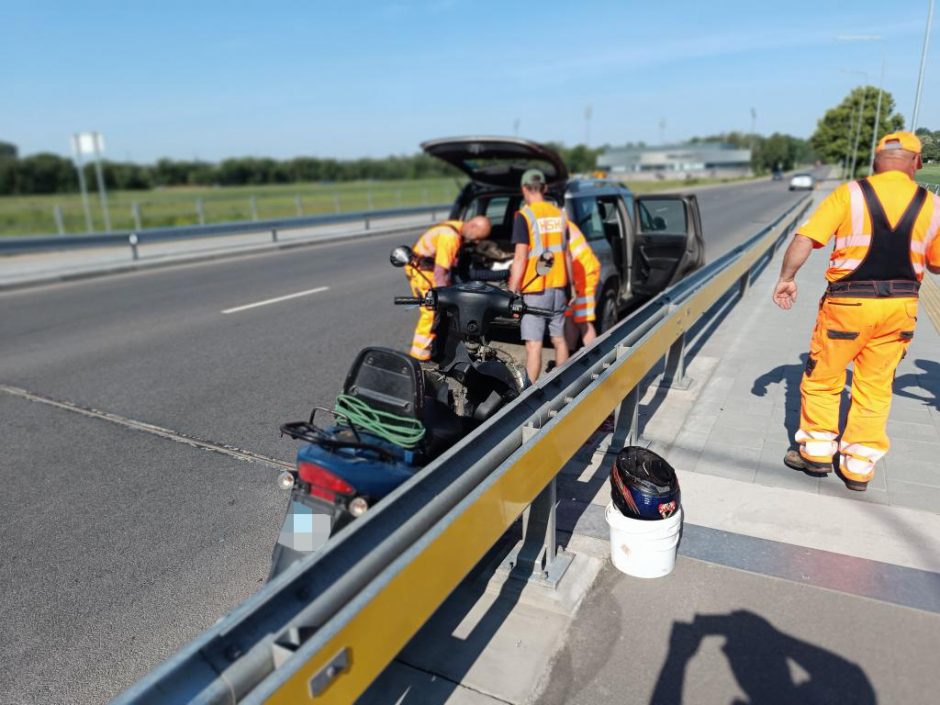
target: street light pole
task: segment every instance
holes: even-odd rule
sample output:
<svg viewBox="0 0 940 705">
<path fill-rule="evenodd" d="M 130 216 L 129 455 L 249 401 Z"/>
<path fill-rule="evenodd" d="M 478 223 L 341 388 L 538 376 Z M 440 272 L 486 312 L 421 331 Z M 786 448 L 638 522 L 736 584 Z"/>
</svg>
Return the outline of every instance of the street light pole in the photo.
<svg viewBox="0 0 940 705">
<path fill-rule="evenodd" d="M 865 94 L 867 86 L 867 79 L 866 81 L 866 85 L 863 89 L 860 98 L 859 116 L 854 144 L 851 171 L 851 178 L 854 178 L 856 173 L 856 166 L 857 158 L 861 127 L 864 115 L 863 116 L 866 95 Z"/>
<path fill-rule="evenodd" d="M 84 163 L 82 157 L 82 151 L 78 134 L 72 136 L 72 145 L 83 207 L 87 233 L 93 232 L 93 225 L 84 170 Z"/>
<path fill-rule="evenodd" d="M 849 146 L 852 154 L 851 165 L 850 178 L 854 178 L 857 159 L 858 144 L 860 137 L 860 132 L 863 115 L 865 96 L 865 89 L 869 81 L 867 72 L 856 70 L 847 70 L 843 69 L 843 73 L 848 73 L 860 75 L 865 78 L 865 86 L 863 86 L 859 99 L 858 120 L 854 142 L 854 148 L 851 136 L 851 125 L 850 123 L 849 142 Z"/>
<path fill-rule="evenodd" d="M 927 22 L 926 26 L 920 66 L 918 78 L 911 124 L 911 131 L 916 132 L 918 122 L 920 102 L 926 63 L 930 33 L 932 24 L 934 5 L 934 0 L 929 0 L 929 5 Z"/>
<path fill-rule="evenodd" d="M 883 39 L 880 35 L 841 35 L 837 37 L 837 41 L 877 41 L 881 43 L 882 58 L 880 82 L 878 88 L 878 95 L 870 154 L 869 172 L 873 174 L 873 167 L 875 150 L 877 143 L 880 120 L 880 115 L 884 81 L 885 65 L 885 51 Z"/>
<path fill-rule="evenodd" d="M 885 57 L 884 48 L 882 45 L 882 61 L 881 72 L 878 91 L 878 95 L 870 153 L 869 174 L 873 174 L 875 153 L 878 139 L 878 132 L 880 120 L 880 114 L 882 101 L 885 66 Z"/>
</svg>

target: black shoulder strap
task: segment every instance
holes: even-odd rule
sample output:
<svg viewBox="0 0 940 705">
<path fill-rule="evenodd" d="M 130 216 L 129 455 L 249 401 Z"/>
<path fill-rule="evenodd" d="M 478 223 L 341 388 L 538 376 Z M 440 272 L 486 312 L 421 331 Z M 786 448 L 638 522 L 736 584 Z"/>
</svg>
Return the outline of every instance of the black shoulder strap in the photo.
<svg viewBox="0 0 940 705">
<path fill-rule="evenodd" d="M 892 228 L 888 220 L 882 205 L 868 179 L 862 179 L 858 181 L 872 221 L 873 233 L 881 229 L 887 232 L 901 232 L 912 231 L 917 218 L 926 200 L 927 192 L 923 187 L 918 186 L 913 197 L 896 225 Z"/>
<path fill-rule="evenodd" d="M 882 205 L 868 179 L 861 179 L 857 181 L 866 203 L 871 220 L 873 234 L 880 231 L 885 231 L 890 232 L 892 229 L 885 213 Z"/>
<path fill-rule="evenodd" d="M 908 233 L 909 236 L 913 234 L 913 228 L 926 200 L 927 192 L 923 187 L 918 186 L 912 199 L 902 216 L 895 227 L 895 231 L 902 233 Z"/>
</svg>

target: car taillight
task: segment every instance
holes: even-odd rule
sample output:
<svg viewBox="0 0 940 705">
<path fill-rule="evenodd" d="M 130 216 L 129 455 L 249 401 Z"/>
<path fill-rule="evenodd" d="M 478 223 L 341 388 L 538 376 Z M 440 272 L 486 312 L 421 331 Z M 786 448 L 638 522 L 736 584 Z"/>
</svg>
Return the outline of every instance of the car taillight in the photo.
<svg viewBox="0 0 940 705">
<path fill-rule="evenodd" d="M 297 464 L 299 479 L 309 485 L 309 493 L 313 496 L 319 497 L 330 502 L 335 502 L 337 495 L 355 495 L 356 491 L 354 487 L 341 478 L 319 465 L 310 462 L 302 461 Z"/>
</svg>

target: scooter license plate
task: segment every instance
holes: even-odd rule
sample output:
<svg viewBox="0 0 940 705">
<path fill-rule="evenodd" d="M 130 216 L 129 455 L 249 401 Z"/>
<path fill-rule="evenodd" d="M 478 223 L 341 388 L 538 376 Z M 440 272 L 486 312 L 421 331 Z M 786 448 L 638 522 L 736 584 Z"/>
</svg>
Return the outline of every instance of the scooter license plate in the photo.
<svg viewBox="0 0 940 705">
<path fill-rule="evenodd" d="M 313 551 L 321 547 L 329 538 L 332 522 L 332 507 L 312 507 L 302 502 L 292 499 L 283 523 L 278 542 L 294 551 L 305 552 Z"/>
</svg>

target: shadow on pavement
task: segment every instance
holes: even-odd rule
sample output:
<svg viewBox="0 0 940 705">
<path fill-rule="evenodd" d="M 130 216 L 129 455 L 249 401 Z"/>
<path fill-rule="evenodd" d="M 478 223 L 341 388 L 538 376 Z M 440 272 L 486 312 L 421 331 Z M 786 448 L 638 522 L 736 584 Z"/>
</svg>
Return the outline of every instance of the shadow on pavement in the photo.
<svg viewBox="0 0 940 705">
<path fill-rule="evenodd" d="M 751 392 L 755 397 L 765 397 L 768 391 L 769 386 L 773 384 L 783 384 L 785 389 L 785 400 L 784 404 L 785 412 L 783 422 L 788 441 L 795 448 L 794 436 L 799 427 L 800 419 L 801 398 L 800 387 L 803 373 L 808 357 L 808 353 L 801 353 L 800 362 L 789 365 L 780 365 L 755 379 Z M 840 409 L 840 427 L 844 429 L 850 404 L 850 396 L 847 391 L 843 391 Z M 846 376 L 845 390 L 849 389 L 852 381 L 852 371 L 848 370 Z"/>
<path fill-rule="evenodd" d="M 521 527 L 517 521 L 502 539 L 485 556 L 397 657 L 395 661 L 427 674 L 433 680 L 428 687 L 419 687 L 409 679 L 390 683 L 378 678 L 357 703 L 368 705 L 391 702 L 401 705 L 444 705 L 452 696 L 518 604 L 531 569 L 519 563 L 507 575 L 496 596 L 480 616 L 468 619 L 476 604 L 486 596 L 488 582 L 496 572 L 499 560 L 521 535 Z M 545 533 L 530 532 L 524 539 L 521 555 L 536 554 L 545 538 Z M 459 629 L 466 620 L 474 624 L 469 630 Z"/>
<path fill-rule="evenodd" d="M 670 650 L 661 670 L 650 705 L 676 705 L 697 700 L 690 694 L 683 699 L 687 666 L 706 637 L 718 636 L 726 639 L 723 649 L 735 678 L 747 698 L 732 701 L 737 705 L 768 705 L 797 703 L 874 705 L 877 701 L 873 687 L 865 673 L 859 666 L 832 652 L 781 632 L 763 617 L 746 610 L 737 610 L 725 615 L 697 615 L 691 623 L 674 622 L 670 638 Z"/>
<path fill-rule="evenodd" d="M 894 382 L 894 391 L 897 395 L 917 400 L 940 411 L 940 363 L 923 359 L 918 359 L 913 362 L 923 373 L 908 373 L 896 378 Z M 922 390 L 933 397 L 931 398 L 923 394 L 916 394 L 912 389 Z"/>
</svg>

